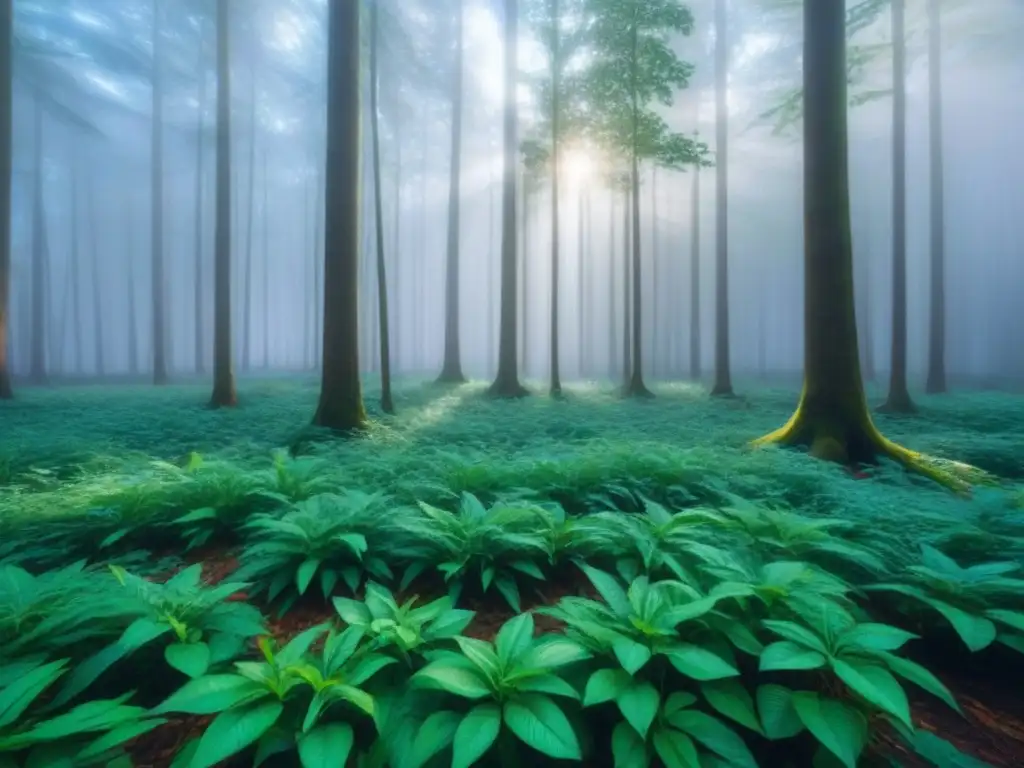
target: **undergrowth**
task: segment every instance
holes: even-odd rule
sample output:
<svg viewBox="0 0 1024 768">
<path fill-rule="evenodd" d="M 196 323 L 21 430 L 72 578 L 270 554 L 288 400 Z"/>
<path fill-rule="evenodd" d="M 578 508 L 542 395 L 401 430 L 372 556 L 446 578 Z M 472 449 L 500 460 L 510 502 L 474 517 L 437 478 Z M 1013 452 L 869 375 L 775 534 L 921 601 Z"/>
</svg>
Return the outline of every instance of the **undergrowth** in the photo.
<svg viewBox="0 0 1024 768">
<path fill-rule="evenodd" d="M 965 395 L 923 400 L 920 416 L 880 421 L 887 433 L 925 451 L 974 463 L 1005 481 L 960 498 L 887 466 L 846 470 L 790 452 L 745 448 L 793 405 L 791 393 L 760 392 L 739 403 L 713 402 L 695 387 L 665 385 L 654 402 L 622 402 L 594 388 L 569 389 L 568 400 L 490 401 L 476 384 L 450 389 L 411 384 L 398 388 L 398 418 L 377 420 L 363 440 L 344 441 L 299 428 L 312 409 L 316 389 L 298 382 L 251 384 L 238 411 L 207 411 L 198 388 L 32 392 L 0 408 L 4 432 L 0 491 L 0 766 L 130 765 L 134 740 L 184 714 L 214 718 L 175 758 L 176 768 L 205 768 L 240 753 L 250 764 L 414 768 L 439 765 L 542 764 L 549 758 L 628 768 L 863 764 L 872 737 L 885 727 L 920 755 L 949 754 L 950 745 L 914 727 L 908 685 L 959 709 L 953 693 L 913 656 L 915 647 L 946 631 L 970 654 L 1024 656 L 1024 510 L 1021 506 L 1023 407 L 1010 396 Z M 334 608 L 334 617 L 278 644 L 267 636 L 270 615 L 286 615 L 300 602 Z M 198 565 L 179 567 L 213 548 L 237 547 L 241 567 L 219 584 L 205 584 Z M 476 605 L 503 605 L 509 621 L 485 639 L 467 636 Z M 579 573 L 589 585 L 526 612 L 551 585 L 577 583 Z"/>
</svg>

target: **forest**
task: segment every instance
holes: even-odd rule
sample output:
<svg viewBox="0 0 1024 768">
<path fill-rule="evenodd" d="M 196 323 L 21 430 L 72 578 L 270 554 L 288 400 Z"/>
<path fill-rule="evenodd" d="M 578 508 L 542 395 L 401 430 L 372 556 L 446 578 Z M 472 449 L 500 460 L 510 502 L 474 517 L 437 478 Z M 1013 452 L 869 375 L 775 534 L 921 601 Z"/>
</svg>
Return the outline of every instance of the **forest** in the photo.
<svg viewBox="0 0 1024 768">
<path fill-rule="evenodd" d="M 1024 765 L 1024 261 L 1019 125 L 1024 121 L 1024 5 L 1004 0 L 0 0 L 0 768 L 510 768 L 577 764 L 597 768 L 1016 768 Z"/>
</svg>

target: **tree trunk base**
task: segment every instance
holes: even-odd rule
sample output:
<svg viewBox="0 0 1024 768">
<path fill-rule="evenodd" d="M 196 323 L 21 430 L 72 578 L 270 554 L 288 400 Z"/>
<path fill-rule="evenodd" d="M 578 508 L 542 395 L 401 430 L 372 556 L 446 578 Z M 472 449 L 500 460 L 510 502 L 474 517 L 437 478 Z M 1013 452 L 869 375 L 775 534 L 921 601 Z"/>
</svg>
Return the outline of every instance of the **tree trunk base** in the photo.
<svg viewBox="0 0 1024 768">
<path fill-rule="evenodd" d="M 917 408 L 907 391 L 897 392 L 890 391 L 886 401 L 876 409 L 878 413 L 891 414 L 912 414 L 917 412 Z"/>
<path fill-rule="evenodd" d="M 946 394 L 948 391 L 946 379 L 944 372 L 938 371 L 929 371 L 926 381 L 925 388 L 926 394 Z"/>
<path fill-rule="evenodd" d="M 392 395 L 388 390 L 382 394 L 381 401 L 381 409 L 385 414 L 392 415 L 395 413 L 395 408 Z"/>
<path fill-rule="evenodd" d="M 807 446 L 812 457 L 849 466 L 861 464 L 877 464 L 880 459 L 891 459 L 909 471 L 920 474 L 957 493 L 968 494 L 973 483 L 991 481 L 990 477 L 983 471 L 968 464 L 937 458 L 910 450 L 885 438 L 873 423 L 867 410 L 860 417 L 836 419 L 830 422 L 809 417 L 802 397 L 796 411 L 783 427 L 754 441 L 752 445 L 756 447 L 773 444 L 788 447 Z"/>
<path fill-rule="evenodd" d="M 728 398 L 734 398 L 736 395 L 731 384 L 732 383 L 715 383 L 710 393 L 711 397 Z"/>
<path fill-rule="evenodd" d="M 655 395 L 652 391 L 648 389 L 641 378 L 633 378 L 623 388 L 622 397 L 640 399 L 654 399 Z"/>
<path fill-rule="evenodd" d="M 14 398 L 14 392 L 10 378 L 6 371 L 0 373 L 0 400 L 10 400 Z"/>
<path fill-rule="evenodd" d="M 210 409 L 217 409 L 225 407 L 235 407 L 238 405 L 237 394 L 233 386 L 215 387 L 209 403 Z"/>
<path fill-rule="evenodd" d="M 312 422 L 314 426 L 325 428 L 337 433 L 353 435 L 363 431 L 366 426 L 366 414 L 361 402 L 354 412 L 351 408 L 341 408 L 321 402 L 318 406 Z"/>
<path fill-rule="evenodd" d="M 451 366 L 445 365 L 434 383 L 441 384 L 465 384 L 467 380 L 459 366 Z"/>
<path fill-rule="evenodd" d="M 550 386 L 549 395 L 554 399 L 564 399 L 564 395 L 562 387 L 560 381 L 553 381 Z"/>
<path fill-rule="evenodd" d="M 487 391 L 488 395 L 495 398 L 504 398 L 513 399 L 522 398 L 530 395 L 530 391 L 515 379 L 506 380 L 499 378 L 494 381 Z"/>
</svg>

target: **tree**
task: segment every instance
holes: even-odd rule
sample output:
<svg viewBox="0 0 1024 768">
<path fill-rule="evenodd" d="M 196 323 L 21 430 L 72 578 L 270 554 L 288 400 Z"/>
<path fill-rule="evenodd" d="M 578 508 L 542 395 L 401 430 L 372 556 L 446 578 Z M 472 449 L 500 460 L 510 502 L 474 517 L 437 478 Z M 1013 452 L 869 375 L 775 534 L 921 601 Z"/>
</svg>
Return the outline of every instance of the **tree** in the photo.
<svg viewBox="0 0 1024 768">
<path fill-rule="evenodd" d="M 228 407 L 237 404 L 231 345 L 231 98 L 230 75 L 230 0 L 218 0 L 216 27 L 217 35 L 216 58 L 217 71 L 216 84 L 217 111 L 216 120 L 216 186 L 214 252 L 214 331 L 212 407 Z"/>
<path fill-rule="evenodd" d="M 151 275 L 153 383 L 159 386 L 168 382 L 166 350 L 166 310 L 165 305 L 166 289 L 164 272 L 163 237 L 164 196 L 163 191 L 163 100 L 162 63 L 162 39 L 164 35 L 161 13 L 161 0 L 152 0 L 152 34 L 153 44 L 151 94 L 152 99 L 151 150 Z"/>
<path fill-rule="evenodd" d="M 366 415 L 362 397 L 359 363 L 358 269 L 360 241 L 361 77 L 360 54 L 360 4 L 346 0 L 331 0 L 328 7 L 327 162 L 325 172 L 325 228 L 323 286 L 323 340 L 320 400 L 312 423 L 339 431 L 351 431 L 365 426 Z"/>
<path fill-rule="evenodd" d="M 437 381 L 448 383 L 461 383 L 465 381 L 461 363 L 460 336 L 460 196 L 463 108 L 464 34 L 464 0 L 455 0 L 455 60 L 453 61 L 450 168 L 447 232 L 447 244 L 445 286 L 445 330 L 443 367 Z"/>
<path fill-rule="evenodd" d="M 501 272 L 498 366 L 495 379 L 489 390 L 492 395 L 499 397 L 521 397 L 528 393 L 519 381 L 517 352 L 517 337 L 516 210 L 517 108 L 516 101 L 516 89 L 518 78 L 518 0 L 504 0 L 503 11 L 504 40 L 503 63 L 503 153 L 504 159 L 503 178 Z"/>
<path fill-rule="evenodd" d="M 379 135 L 380 119 L 378 104 L 380 82 L 379 75 L 379 46 L 380 40 L 379 7 L 381 0 L 372 0 L 370 8 L 370 101 L 373 161 L 375 233 L 378 300 L 378 321 L 380 329 L 379 351 L 380 355 L 381 407 L 384 412 L 390 414 L 394 412 L 394 407 L 391 387 L 389 327 L 385 251 L 384 245 L 383 190 L 380 156 L 380 140 Z"/>
<path fill-rule="evenodd" d="M 711 392 L 713 396 L 733 396 L 730 366 L 728 263 L 728 72 L 729 55 L 726 0 L 715 0 L 715 92 L 716 114 L 716 230 L 715 287 L 716 302 L 715 309 L 715 358 L 714 381 Z"/>
<path fill-rule="evenodd" d="M 925 390 L 930 394 L 944 393 L 947 389 L 945 363 L 945 262 L 944 201 L 943 126 L 941 82 L 941 16 L 939 0 L 928 0 L 928 64 L 929 86 L 930 230 L 930 286 L 928 367 Z"/>
<path fill-rule="evenodd" d="M 916 410 L 907 388 L 907 278 L 906 245 L 906 55 L 904 0 L 891 0 L 893 47 L 892 75 L 893 79 L 893 155 L 892 160 L 893 182 L 892 209 L 892 330 L 889 393 L 880 410 L 887 412 L 908 413 Z"/>
<path fill-rule="evenodd" d="M 628 170 L 631 266 L 627 273 L 632 295 L 629 308 L 631 313 L 626 395 L 644 397 L 652 396 L 643 380 L 642 345 L 642 304 L 640 186 L 640 165 L 645 162 L 680 171 L 706 151 L 684 135 L 671 132 L 662 117 L 648 106 L 656 100 L 667 106 L 673 103 L 675 92 L 688 84 L 693 66 L 678 59 L 670 44 L 670 34 L 688 35 L 692 30 L 693 20 L 688 9 L 675 0 L 591 0 L 590 10 L 596 20 L 592 32 L 593 60 L 585 79 L 590 130 L 593 142 Z"/>
<path fill-rule="evenodd" d="M 700 299 L 701 295 L 700 276 L 700 177 L 701 163 L 693 162 L 693 180 L 691 189 L 690 295 L 689 350 L 689 377 L 698 382 L 702 376 L 701 363 L 701 316 Z"/>
<path fill-rule="evenodd" d="M 757 440 L 754 444 L 808 445 L 812 456 L 845 464 L 871 463 L 884 456 L 953 488 L 963 488 L 972 468 L 953 462 L 943 468 L 937 461 L 887 440 L 874 425 L 867 405 L 860 370 L 854 300 L 847 144 L 847 94 L 845 11 L 843 0 L 818 0 L 804 3 L 803 103 L 805 252 L 804 257 L 804 315 L 805 319 L 804 384 L 796 411 L 783 427 Z"/>
<path fill-rule="evenodd" d="M 13 394 L 8 357 L 8 346 L 10 299 L 11 253 L 11 199 L 13 123 L 12 119 L 13 97 L 12 47 L 13 41 L 13 0 L 0 0 L 0 399 L 12 399 Z"/>
</svg>

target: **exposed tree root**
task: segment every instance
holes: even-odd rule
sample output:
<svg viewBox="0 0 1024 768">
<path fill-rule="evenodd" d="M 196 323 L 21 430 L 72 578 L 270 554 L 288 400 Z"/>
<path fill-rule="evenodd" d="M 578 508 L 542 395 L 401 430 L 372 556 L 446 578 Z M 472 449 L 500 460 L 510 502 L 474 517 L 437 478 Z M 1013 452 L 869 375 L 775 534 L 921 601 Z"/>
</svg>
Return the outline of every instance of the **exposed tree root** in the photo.
<svg viewBox="0 0 1024 768">
<path fill-rule="evenodd" d="M 885 438 L 873 423 L 865 410 L 863 416 L 852 423 L 841 420 L 826 421 L 809 419 L 802 402 L 789 421 L 781 428 L 753 441 L 755 447 L 773 444 L 791 447 L 809 446 L 810 454 L 816 458 L 848 465 L 855 464 L 873 464 L 884 458 L 895 461 L 907 470 L 924 476 L 959 494 L 968 495 L 973 484 L 989 484 L 994 479 L 981 469 L 964 463 L 939 458 L 911 450 Z"/>
</svg>

